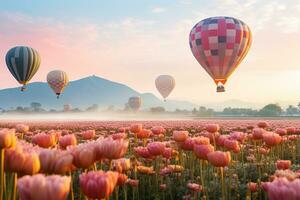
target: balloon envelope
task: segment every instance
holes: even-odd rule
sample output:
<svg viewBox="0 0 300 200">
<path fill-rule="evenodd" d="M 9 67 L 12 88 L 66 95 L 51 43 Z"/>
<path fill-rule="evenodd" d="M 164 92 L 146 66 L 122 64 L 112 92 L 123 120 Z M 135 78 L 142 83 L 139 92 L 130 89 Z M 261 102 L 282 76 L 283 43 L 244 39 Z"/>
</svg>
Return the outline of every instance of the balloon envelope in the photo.
<svg viewBox="0 0 300 200">
<path fill-rule="evenodd" d="M 25 85 L 30 81 L 35 74 L 39 68 L 41 60 L 39 53 L 37 51 L 30 47 L 24 46 L 16 46 L 8 51 L 5 58 L 6 62 L 6 64 L 10 72 L 14 77 L 20 84 L 23 84 L 22 91 L 25 89 Z"/>
<path fill-rule="evenodd" d="M 192 29 L 189 36 L 189 42 L 191 50 L 194 56 L 199 63 L 213 79 L 217 85 L 225 84 L 228 78 L 241 62 L 246 55 L 251 45 L 252 37 L 249 27 L 243 21 L 230 17 L 212 17 L 203 20 L 196 24 Z"/>
<path fill-rule="evenodd" d="M 135 97 L 130 97 L 128 101 L 128 104 L 131 109 L 135 111 L 139 110 L 141 106 L 142 102 L 141 97 L 137 97 L 137 96 Z"/>
<path fill-rule="evenodd" d="M 57 97 L 62 93 L 64 89 L 67 85 L 69 81 L 66 72 L 58 70 L 54 70 L 54 71 L 49 72 L 47 76 L 47 81 L 49 85 L 55 93 L 57 96 Z"/>
<path fill-rule="evenodd" d="M 168 75 L 161 75 L 156 78 L 155 83 L 157 89 L 164 99 L 167 98 L 174 88 L 175 86 L 175 80 L 172 76 Z"/>
</svg>

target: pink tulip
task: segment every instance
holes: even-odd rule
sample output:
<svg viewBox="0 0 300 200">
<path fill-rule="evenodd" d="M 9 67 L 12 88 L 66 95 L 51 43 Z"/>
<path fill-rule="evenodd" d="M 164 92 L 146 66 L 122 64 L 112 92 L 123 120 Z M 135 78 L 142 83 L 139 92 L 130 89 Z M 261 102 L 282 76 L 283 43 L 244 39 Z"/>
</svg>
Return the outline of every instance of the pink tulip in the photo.
<svg viewBox="0 0 300 200">
<path fill-rule="evenodd" d="M 270 132 L 266 132 L 268 133 L 263 134 L 263 141 L 269 146 L 274 146 L 280 144 L 282 140 L 282 137 L 279 135 L 275 133 Z"/>
<path fill-rule="evenodd" d="M 138 156 L 149 159 L 153 157 L 153 155 L 149 152 L 147 147 L 136 147 L 135 146 L 134 151 Z"/>
<path fill-rule="evenodd" d="M 97 171 L 92 171 L 90 172 L 81 174 L 79 180 L 80 178 L 80 187 L 85 196 L 89 197 L 87 198 L 98 199 L 109 198 L 109 197 L 114 190 L 117 184 L 119 176 L 117 172 L 107 171 L 109 172 Z"/>
<path fill-rule="evenodd" d="M 143 129 L 143 125 L 141 124 L 132 124 L 130 127 L 130 132 L 135 133 L 135 134 L 139 132 Z"/>
<path fill-rule="evenodd" d="M 177 142 L 184 142 L 188 137 L 188 133 L 189 135 L 188 131 L 173 131 L 173 139 Z"/>
<path fill-rule="evenodd" d="M 289 160 L 277 160 L 276 163 L 276 168 L 280 170 L 284 170 L 289 169 L 291 165 L 291 161 Z"/>
<path fill-rule="evenodd" d="M 39 174 L 32 176 L 25 176 L 19 179 L 17 185 L 19 195 L 21 200 L 66 200 L 70 189 L 71 178 L 66 176 L 57 176 L 59 175 L 46 176 Z"/>
<path fill-rule="evenodd" d="M 217 124 L 209 124 L 206 126 L 206 130 L 211 133 L 214 133 L 219 131 L 220 130 L 220 126 Z"/>
<path fill-rule="evenodd" d="M 81 132 L 81 133 L 84 140 L 89 140 L 94 138 L 96 134 L 95 130 L 88 130 Z"/>
<path fill-rule="evenodd" d="M 230 163 L 231 159 L 230 152 L 226 152 L 217 151 L 209 153 L 207 155 L 208 160 L 213 166 L 218 167 L 224 167 L 228 165 Z"/>
<path fill-rule="evenodd" d="M 39 146 L 43 148 L 50 148 L 54 146 L 55 146 L 56 142 L 56 138 L 55 135 L 51 134 L 47 134 L 43 132 L 41 133 L 39 133 L 33 136 L 32 141 L 33 143 L 38 145 Z"/>
<path fill-rule="evenodd" d="M 207 155 L 212 152 L 214 151 L 214 146 L 213 146 L 209 144 L 207 145 L 194 145 L 194 147 L 193 151 L 197 158 L 201 159 L 206 160 L 208 159 Z"/>
<path fill-rule="evenodd" d="M 29 130 L 29 126 L 25 124 L 17 124 L 16 127 L 16 131 L 20 133 L 27 133 Z"/>
<path fill-rule="evenodd" d="M 152 133 L 151 130 L 146 129 L 143 129 L 135 134 L 138 136 L 136 137 L 140 139 L 149 138 L 150 137 Z"/>
<path fill-rule="evenodd" d="M 154 135 L 159 135 L 163 134 L 164 135 L 166 131 L 162 126 L 154 126 L 154 128 L 153 126 L 151 130 Z"/>
<path fill-rule="evenodd" d="M 263 128 L 263 129 L 268 127 L 269 126 L 268 122 L 264 121 L 260 121 L 260 123 L 259 121 L 257 125 L 259 128 Z"/>
<path fill-rule="evenodd" d="M 114 140 L 110 137 L 100 140 L 99 141 L 96 145 L 96 150 L 97 158 L 102 157 L 102 158 L 113 159 L 118 159 L 124 156 L 128 149 L 128 141 L 126 140 L 121 139 L 119 140 Z"/>
<path fill-rule="evenodd" d="M 164 153 L 165 149 L 165 144 L 161 142 L 152 142 L 148 144 L 147 143 L 147 148 L 150 154 L 154 156 L 162 155 Z"/>
<path fill-rule="evenodd" d="M 77 144 L 77 139 L 75 135 L 73 134 L 70 134 L 63 136 L 59 138 L 59 145 L 62 149 L 66 149 L 69 146 L 76 146 Z"/>
<path fill-rule="evenodd" d="M 56 174 L 65 174 L 73 169 L 73 158 L 72 154 L 66 151 L 57 150 L 53 149 L 53 150 L 48 149 L 44 149 L 39 153 L 39 157 L 41 165 L 41 172 L 43 172 L 49 174 L 55 173 Z"/>
<path fill-rule="evenodd" d="M 180 143 L 180 148 L 187 151 L 192 151 L 194 146 L 194 142 L 195 143 L 193 138 L 188 137 L 185 141 Z"/>
</svg>

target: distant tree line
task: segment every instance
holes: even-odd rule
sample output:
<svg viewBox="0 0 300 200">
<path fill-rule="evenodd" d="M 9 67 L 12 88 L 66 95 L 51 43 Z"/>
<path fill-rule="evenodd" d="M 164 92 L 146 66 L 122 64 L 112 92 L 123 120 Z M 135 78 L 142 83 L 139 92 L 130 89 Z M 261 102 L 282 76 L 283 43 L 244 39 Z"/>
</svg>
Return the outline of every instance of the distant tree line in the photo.
<svg viewBox="0 0 300 200">
<path fill-rule="evenodd" d="M 155 107 L 151 107 L 148 111 L 143 111 L 141 112 L 157 114 L 167 113 L 172 114 L 191 115 L 199 117 L 230 116 L 243 116 L 248 117 L 246 116 L 253 117 L 258 116 L 266 117 L 289 116 L 300 116 L 300 102 L 297 106 L 289 105 L 285 110 L 277 104 L 266 104 L 263 108 L 259 109 L 245 108 L 237 108 L 227 107 L 220 111 L 216 111 L 212 109 L 201 106 L 197 109 L 196 107 L 191 110 L 183 109 L 176 109 L 174 112 L 166 111 L 164 107 L 159 106 Z M 32 112 L 33 113 L 58 112 L 95 112 L 99 111 L 99 107 L 96 103 L 89 106 L 85 109 L 74 108 L 69 104 L 64 105 L 61 110 L 52 109 L 48 110 L 44 109 L 41 103 L 37 102 L 33 102 L 27 107 L 19 106 L 15 108 L 5 109 L 0 108 L 0 112 L 9 112 L 28 113 Z M 117 109 L 112 105 L 111 105 L 101 112 L 132 112 L 127 104 L 123 109 Z"/>
</svg>

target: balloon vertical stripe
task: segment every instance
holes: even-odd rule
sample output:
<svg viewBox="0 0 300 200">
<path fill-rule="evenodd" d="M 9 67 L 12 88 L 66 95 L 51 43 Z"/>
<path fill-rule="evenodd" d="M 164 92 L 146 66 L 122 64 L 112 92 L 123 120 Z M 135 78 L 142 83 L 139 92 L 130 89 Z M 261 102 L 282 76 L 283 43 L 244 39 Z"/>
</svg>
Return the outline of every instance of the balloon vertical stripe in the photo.
<svg viewBox="0 0 300 200">
<path fill-rule="evenodd" d="M 28 83 L 32 78 L 35 74 L 39 68 L 40 64 L 40 57 L 37 51 L 29 47 L 22 46 L 18 46 L 11 49 L 7 52 L 5 60 L 8 68 L 11 73 L 14 77 L 19 83 L 24 85 Z"/>
</svg>

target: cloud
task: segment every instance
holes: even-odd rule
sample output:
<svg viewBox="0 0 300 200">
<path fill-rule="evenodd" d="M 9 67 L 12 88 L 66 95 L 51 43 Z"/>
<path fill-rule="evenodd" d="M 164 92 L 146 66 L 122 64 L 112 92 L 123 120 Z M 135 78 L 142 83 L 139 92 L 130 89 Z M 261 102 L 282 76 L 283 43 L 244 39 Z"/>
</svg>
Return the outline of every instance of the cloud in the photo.
<svg viewBox="0 0 300 200">
<path fill-rule="evenodd" d="M 154 13 L 161 13 L 166 12 L 166 9 L 161 7 L 156 7 L 152 9 L 151 12 Z"/>
</svg>

